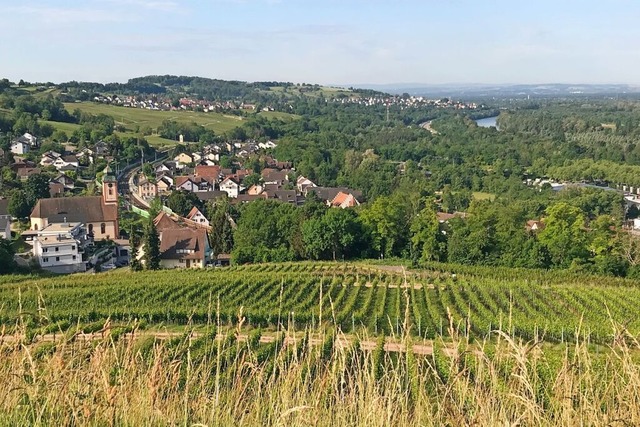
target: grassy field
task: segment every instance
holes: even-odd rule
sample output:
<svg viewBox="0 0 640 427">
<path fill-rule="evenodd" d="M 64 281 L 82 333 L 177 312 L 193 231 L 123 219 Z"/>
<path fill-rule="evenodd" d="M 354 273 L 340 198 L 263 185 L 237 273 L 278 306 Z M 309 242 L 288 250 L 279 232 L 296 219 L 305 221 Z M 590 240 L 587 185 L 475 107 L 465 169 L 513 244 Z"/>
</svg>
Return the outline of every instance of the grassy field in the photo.
<svg viewBox="0 0 640 427">
<path fill-rule="evenodd" d="M 69 137 L 76 130 L 80 128 L 81 126 L 77 124 L 73 123 L 59 122 L 53 121 L 39 120 L 39 123 L 44 124 L 50 125 L 56 130 L 60 130 L 65 132 Z"/>
<path fill-rule="evenodd" d="M 121 136 L 143 136 L 134 132 L 136 128 L 150 127 L 154 133 L 164 120 L 173 120 L 184 123 L 196 123 L 212 130 L 217 134 L 221 134 L 243 124 L 245 118 L 221 113 L 203 113 L 188 111 L 178 111 L 172 112 L 130 108 L 87 102 L 81 103 L 68 103 L 64 106 L 71 112 L 77 108 L 84 112 L 92 114 L 104 114 L 112 116 L 117 124 L 123 125 L 127 131 L 116 133 Z M 165 149 L 176 145 L 175 141 L 168 140 L 156 135 L 144 136 L 151 145 L 159 149 Z M 260 112 L 259 114 L 270 119 L 294 120 L 300 117 L 295 115 L 281 112 Z M 46 121 L 42 121 L 51 125 L 56 129 L 63 130 L 69 135 L 80 126 L 75 124 Z"/>
<path fill-rule="evenodd" d="M 56 278 L 2 277 L 0 285 L 4 319 L 0 334 L 0 378 L 0 425 L 283 426 L 387 426 L 602 425 L 620 426 L 640 424 L 640 343 L 636 340 L 638 283 L 610 278 L 586 277 L 565 273 L 498 269 L 451 268 L 439 264 L 422 271 L 407 271 L 397 266 L 362 264 L 302 263 L 251 266 L 211 271 L 171 271 L 133 274 L 123 271 L 89 276 L 85 274 Z M 355 313 L 370 299 L 362 291 L 376 292 L 373 307 L 399 307 L 399 326 L 388 336 L 370 334 L 369 329 L 350 330 L 338 321 L 342 312 Z M 571 342 L 548 345 L 542 329 L 525 339 L 514 326 L 521 313 L 538 320 L 573 316 L 575 329 Z M 439 304 L 447 308 L 446 332 L 429 340 L 416 336 L 417 285 Z M 132 316 L 127 322 L 119 322 L 118 307 L 167 304 L 171 316 L 182 310 L 182 299 L 190 308 L 185 324 L 179 328 L 165 319 L 154 328 L 147 327 L 145 317 Z M 88 324 L 77 323 L 72 315 L 45 331 L 35 329 L 37 322 L 48 323 L 64 304 L 80 312 L 110 306 L 113 314 Z M 480 308 L 495 315 L 506 297 L 511 306 L 502 324 L 491 327 L 492 334 L 473 334 L 473 313 Z M 277 309 L 273 327 L 260 327 L 253 316 L 256 304 Z M 607 331 L 607 345 L 594 346 L 587 331 L 596 319 Z M 288 302 L 305 300 L 318 316 L 306 319 Z M 323 312 L 311 301 L 326 298 Z M 236 310 L 231 322 L 226 310 Z"/>
<path fill-rule="evenodd" d="M 493 201 L 495 198 L 495 194 L 491 193 L 481 192 L 473 192 L 472 195 L 475 200 L 489 200 Z"/>
<path fill-rule="evenodd" d="M 243 119 L 239 117 L 217 113 L 202 113 L 187 111 L 177 111 L 173 112 L 163 111 L 157 111 L 135 108 L 129 108 L 89 102 L 84 102 L 80 103 L 69 103 L 64 106 L 71 112 L 77 108 L 84 112 L 95 114 L 104 114 L 112 116 L 118 124 L 122 124 L 128 129 L 132 129 L 136 126 L 143 127 L 148 126 L 155 130 L 165 120 L 173 120 L 184 123 L 196 123 L 212 130 L 217 133 L 223 133 L 236 127 L 241 125 Z"/>
<path fill-rule="evenodd" d="M 301 118 L 298 115 L 281 112 L 275 111 L 263 111 L 258 113 L 258 115 L 263 116 L 269 119 L 277 119 L 285 121 L 290 121 L 295 120 Z"/>
</svg>

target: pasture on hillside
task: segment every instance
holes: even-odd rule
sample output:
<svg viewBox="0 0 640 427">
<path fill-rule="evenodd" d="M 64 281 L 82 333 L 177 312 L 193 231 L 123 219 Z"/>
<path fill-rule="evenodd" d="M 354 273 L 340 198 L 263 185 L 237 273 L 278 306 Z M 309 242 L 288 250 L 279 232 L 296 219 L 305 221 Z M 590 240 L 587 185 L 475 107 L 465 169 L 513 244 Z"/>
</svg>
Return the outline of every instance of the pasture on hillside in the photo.
<svg viewBox="0 0 640 427">
<path fill-rule="evenodd" d="M 161 125 L 163 121 L 168 120 L 184 123 L 196 123 L 214 131 L 216 133 L 223 133 L 236 127 L 241 125 L 243 120 L 242 117 L 217 113 L 204 113 L 189 111 L 159 111 L 136 108 L 123 107 L 105 104 L 90 102 L 77 102 L 75 103 L 66 103 L 65 106 L 68 111 L 72 112 L 76 109 L 92 114 L 105 114 L 113 117 L 117 124 L 121 124 L 128 129 L 132 129 L 136 126 L 143 127 L 148 126 L 154 130 Z"/>
</svg>

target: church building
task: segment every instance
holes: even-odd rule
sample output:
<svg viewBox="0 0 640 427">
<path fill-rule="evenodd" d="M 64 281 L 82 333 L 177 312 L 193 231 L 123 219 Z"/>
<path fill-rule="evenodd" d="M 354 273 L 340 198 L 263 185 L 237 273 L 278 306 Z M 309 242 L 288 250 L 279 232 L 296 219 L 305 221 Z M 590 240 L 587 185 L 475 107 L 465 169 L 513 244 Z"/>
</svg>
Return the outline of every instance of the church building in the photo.
<svg viewBox="0 0 640 427">
<path fill-rule="evenodd" d="M 102 187 L 102 196 L 63 197 L 40 199 L 36 204 L 31 214 L 31 230 L 41 230 L 51 223 L 75 222 L 84 224 L 89 235 L 93 235 L 94 240 L 104 240 L 109 239 L 113 240 L 119 238 L 118 209 L 118 192 L 117 181 L 113 175 L 105 175 Z"/>
</svg>

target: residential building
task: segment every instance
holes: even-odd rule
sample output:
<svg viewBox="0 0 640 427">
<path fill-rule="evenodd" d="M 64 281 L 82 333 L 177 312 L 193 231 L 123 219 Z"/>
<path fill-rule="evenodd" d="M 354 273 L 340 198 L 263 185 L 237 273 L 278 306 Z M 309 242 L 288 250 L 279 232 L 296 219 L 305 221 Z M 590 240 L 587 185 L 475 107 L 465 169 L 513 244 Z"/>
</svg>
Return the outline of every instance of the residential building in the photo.
<svg viewBox="0 0 640 427">
<path fill-rule="evenodd" d="M 26 142 L 22 141 L 18 139 L 19 140 L 15 140 L 11 143 L 10 148 L 11 153 L 22 155 L 27 154 L 30 150 L 30 144 Z"/>
<path fill-rule="evenodd" d="M 195 176 L 200 177 L 214 183 L 219 183 L 221 175 L 221 170 L 220 166 L 198 165 L 195 168 Z"/>
<path fill-rule="evenodd" d="M 4 217 L 0 217 L 0 238 L 3 238 L 7 240 L 11 240 L 12 236 L 11 235 L 11 219 L 9 218 Z"/>
<path fill-rule="evenodd" d="M 199 225 L 206 226 L 204 227 L 209 227 L 210 224 L 209 221 L 204 215 L 198 208 L 194 206 L 191 211 L 190 211 L 186 217 L 188 219 Z"/>
<path fill-rule="evenodd" d="M 44 228 L 38 231 L 33 243 L 32 254 L 37 258 L 39 265 L 44 269 L 56 273 L 69 273 L 82 272 L 86 270 L 86 263 L 83 259 L 84 248 L 90 241 L 82 224 L 78 222 L 59 222 L 49 224 Z"/>
<path fill-rule="evenodd" d="M 262 142 L 258 143 L 258 147 L 261 149 L 272 149 L 278 146 L 272 141 L 268 140 L 270 141 L 264 142 Z"/>
<path fill-rule="evenodd" d="M 330 203 L 330 207 L 336 207 L 344 209 L 346 208 L 358 206 L 360 204 L 357 199 L 352 195 L 354 194 L 347 193 L 340 191 L 334 198 Z"/>
<path fill-rule="evenodd" d="M 198 177 L 189 175 L 191 176 L 177 176 L 175 179 L 175 186 L 176 190 L 182 190 L 192 192 L 203 192 L 210 191 L 214 189 L 214 183 L 210 182 L 206 179 L 202 177 Z"/>
<path fill-rule="evenodd" d="M 24 167 L 26 168 L 21 168 L 17 170 L 16 174 L 18 178 L 22 181 L 26 181 L 31 175 L 37 175 L 41 173 L 41 169 L 40 168 L 36 168 Z"/>
<path fill-rule="evenodd" d="M 160 264 L 162 268 L 204 268 L 209 262 L 211 254 L 211 249 L 205 229 L 175 228 L 173 229 L 165 229 L 160 234 Z"/>
<path fill-rule="evenodd" d="M 317 185 L 307 178 L 301 175 L 297 178 L 296 182 L 296 186 L 297 186 L 299 192 L 303 193 L 308 187 L 317 187 L 315 186 Z"/>
<path fill-rule="evenodd" d="M 320 200 L 324 201 L 327 205 L 332 206 L 332 203 L 336 197 L 339 193 L 343 193 L 352 195 L 359 204 L 362 199 L 362 194 L 361 192 L 344 187 L 323 187 L 307 186 L 303 192 L 306 197 L 309 193 L 314 193 Z"/>
<path fill-rule="evenodd" d="M 10 151 L 15 154 L 25 154 L 29 152 L 31 148 L 38 146 L 37 138 L 29 133 L 25 133 L 20 137 L 17 138 L 12 141 L 10 147 Z"/>
<path fill-rule="evenodd" d="M 93 151 L 96 157 L 100 158 L 105 156 L 109 154 L 109 145 L 105 141 L 99 140 L 95 145 Z"/>
<path fill-rule="evenodd" d="M 9 218 L 7 219 L 12 220 L 11 216 L 8 212 L 8 205 L 9 199 L 7 198 L 0 198 L 0 218 Z"/>
<path fill-rule="evenodd" d="M 157 181 L 156 185 L 158 194 L 166 194 L 170 193 L 173 185 L 173 181 L 167 176 L 161 176 Z"/>
<path fill-rule="evenodd" d="M 59 197 L 63 197 L 65 192 L 65 188 L 63 184 L 56 182 L 53 181 L 49 182 L 49 193 L 51 198 Z"/>
<path fill-rule="evenodd" d="M 78 168 L 79 162 L 75 155 L 69 155 L 67 156 L 61 156 L 55 159 L 53 166 L 59 171 L 63 169 L 70 170 L 74 170 Z"/>
<path fill-rule="evenodd" d="M 227 193 L 228 197 L 233 198 L 237 198 L 243 188 L 241 186 L 236 180 L 230 177 L 226 177 L 220 184 L 220 190 Z"/>
<path fill-rule="evenodd" d="M 65 189 L 69 190 L 73 190 L 75 187 L 75 181 L 70 177 L 64 174 L 60 174 L 53 179 L 52 178 L 50 182 L 54 182 L 63 185 Z"/>
<path fill-rule="evenodd" d="M 138 183 L 137 192 L 138 196 L 144 199 L 151 199 L 155 198 L 158 194 L 158 187 L 156 183 L 146 177 L 142 176 Z"/>
<path fill-rule="evenodd" d="M 173 160 L 177 163 L 184 165 L 187 165 L 194 162 L 194 160 L 192 156 L 186 153 L 180 153 L 180 154 L 176 156 Z"/>
</svg>

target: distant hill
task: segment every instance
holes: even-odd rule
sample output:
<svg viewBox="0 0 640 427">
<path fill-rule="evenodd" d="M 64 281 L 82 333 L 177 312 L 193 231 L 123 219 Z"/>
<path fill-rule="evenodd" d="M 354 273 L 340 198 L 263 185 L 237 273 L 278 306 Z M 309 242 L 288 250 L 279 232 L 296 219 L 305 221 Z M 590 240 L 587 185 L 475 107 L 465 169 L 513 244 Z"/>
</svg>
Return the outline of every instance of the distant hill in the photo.
<svg viewBox="0 0 640 427">
<path fill-rule="evenodd" d="M 81 91 L 88 94 L 103 93 L 130 95 L 156 95 L 166 97 L 180 97 L 185 96 L 211 100 L 228 100 L 235 99 L 247 102 L 269 102 L 275 100 L 284 100 L 303 96 L 314 97 L 341 97 L 385 95 L 377 91 L 365 88 L 359 89 L 321 86 L 317 84 L 298 84 L 287 82 L 267 81 L 257 82 L 231 81 L 192 76 L 154 75 L 132 78 L 126 83 L 101 83 L 72 81 L 58 84 L 57 88 L 65 92 L 76 92 Z"/>
<path fill-rule="evenodd" d="M 439 97 L 470 98 L 497 97 L 501 98 L 510 97 L 555 97 L 597 95 L 617 95 L 640 94 L 640 87 L 626 84 L 524 84 L 502 85 L 480 84 L 436 84 L 402 83 L 400 84 L 367 84 L 351 85 L 355 87 L 388 92 L 394 94 L 408 93 L 416 96 Z"/>
</svg>

